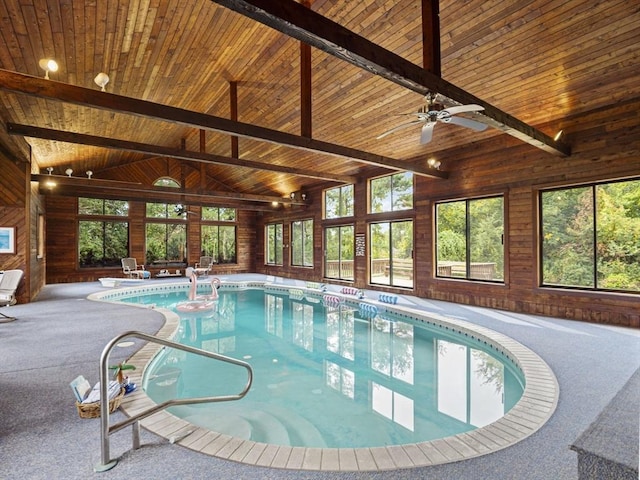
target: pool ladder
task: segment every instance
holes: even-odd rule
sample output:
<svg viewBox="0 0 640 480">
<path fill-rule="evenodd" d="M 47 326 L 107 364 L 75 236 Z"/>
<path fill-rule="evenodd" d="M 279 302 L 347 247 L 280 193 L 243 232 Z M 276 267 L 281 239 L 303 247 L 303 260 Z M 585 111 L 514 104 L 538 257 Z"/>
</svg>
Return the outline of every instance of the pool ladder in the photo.
<svg viewBox="0 0 640 480">
<path fill-rule="evenodd" d="M 112 339 L 104 348 L 100 360 L 100 385 L 101 439 L 101 463 L 94 467 L 94 472 L 102 472 L 110 470 L 117 464 L 118 459 L 110 459 L 110 446 L 109 435 L 132 424 L 132 437 L 133 449 L 138 449 L 140 445 L 140 426 L 139 421 L 153 414 L 172 406 L 220 402 L 238 400 L 244 397 L 251 387 L 253 380 L 253 371 L 250 365 L 246 362 L 229 357 L 178 343 L 136 331 L 128 331 Z M 120 422 L 110 425 L 109 419 L 108 378 L 108 361 L 111 351 L 115 345 L 124 339 L 133 337 L 149 342 L 154 343 L 243 367 L 247 370 L 248 379 L 244 388 L 240 393 L 233 395 L 167 400 Z"/>
</svg>

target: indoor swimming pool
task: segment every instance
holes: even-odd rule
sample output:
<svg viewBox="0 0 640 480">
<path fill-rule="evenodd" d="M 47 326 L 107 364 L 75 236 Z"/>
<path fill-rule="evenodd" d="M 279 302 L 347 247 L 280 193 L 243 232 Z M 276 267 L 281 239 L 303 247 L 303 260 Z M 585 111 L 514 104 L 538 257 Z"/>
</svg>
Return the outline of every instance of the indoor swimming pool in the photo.
<svg viewBox="0 0 640 480">
<path fill-rule="evenodd" d="M 186 313 L 178 311 L 187 301 L 188 284 L 141 287 L 112 291 L 102 296 L 103 300 L 124 302 L 179 313 L 174 341 L 248 362 L 254 370 L 253 386 L 245 398 L 232 402 L 172 407 L 168 411 L 192 426 L 253 444 L 308 449 L 375 449 L 394 446 L 454 444 L 462 439 L 477 444 L 473 457 L 490 449 L 477 447 L 478 439 L 499 449 L 540 427 L 533 418 L 520 423 L 518 417 L 538 408 L 525 393 L 532 384 L 526 376 L 536 355 L 515 342 L 460 321 L 428 315 L 406 308 L 392 295 L 360 299 L 354 295 L 342 294 L 338 287 L 325 289 L 246 282 L 224 282 L 212 307 Z M 141 382 L 144 391 L 156 404 L 171 399 L 233 394 L 242 389 L 247 377 L 238 367 L 170 348 L 161 348 L 149 364 Z M 538 416 L 547 418 L 548 404 L 556 405 L 552 395 L 551 401 L 544 399 Z M 201 284 L 198 291 L 207 293 L 208 284 Z"/>
</svg>

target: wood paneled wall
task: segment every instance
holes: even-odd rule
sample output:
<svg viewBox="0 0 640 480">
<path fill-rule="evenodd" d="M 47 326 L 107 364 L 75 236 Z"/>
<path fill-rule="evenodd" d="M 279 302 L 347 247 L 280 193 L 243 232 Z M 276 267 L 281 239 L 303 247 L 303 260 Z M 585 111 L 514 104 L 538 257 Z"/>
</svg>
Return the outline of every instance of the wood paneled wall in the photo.
<svg viewBox="0 0 640 480">
<path fill-rule="evenodd" d="M 539 189 L 551 187 L 640 176 L 640 100 L 632 100 L 612 108 L 565 120 L 563 127 L 573 148 L 571 158 L 556 158 L 506 136 L 449 150 L 444 157 L 432 152 L 442 163 L 442 169 L 451 173 L 447 180 L 416 177 L 415 188 L 415 287 L 410 293 L 423 297 L 513 311 L 640 328 L 640 295 L 540 288 L 538 276 L 537 203 Z M 100 277 L 118 274 L 120 270 L 78 269 L 76 256 L 77 230 L 75 198 L 47 196 L 44 206 L 33 189 L 29 189 L 27 165 L 0 156 L 0 215 L 2 225 L 16 225 L 19 248 L 17 255 L 0 255 L 0 268 L 23 268 L 30 279 L 19 291 L 20 301 L 28 301 L 37 290 L 46 264 L 46 283 L 92 281 Z M 322 220 L 322 189 L 336 184 L 324 184 L 308 190 L 311 205 L 276 210 L 272 213 L 238 212 L 238 265 L 220 266 L 220 272 L 258 272 L 313 281 L 322 281 L 323 249 L 322 228 L 329 222 Z M 497 284 L 434 278 L 433 213 L 436 201 L 477 197 L 495 194 L 504 195 L 506 208 L 505 284 Z M 290 267 L 288 247 L 285 251 L 285 265 L 278 267 L 264 265 L 264 224 L 280 220 L 285 224 L 284 239 L 288 246 L 290 221 L 308 218 L 314 219 L 314 268 Z M 154 159 L 114 168 L 101 173 L 101 178 L 139 182 L 147 186 L 160 176 L 171 176 L 194 188 L 204 186 L 218 190 L 226 188 L 207 176 L 206 168 L 176 161 Z M 130 219 L 132 255 L 144 259 L 144 204 L 133 201 Z M 370 216 L 366 214 L 367 180 L 363 178 L 355 185 L 356 211 L 354 222 L 356 233 L 366 233 Z M 46 259 L 35 259 L 35 233 L 37 212 L 46 211 Z M 188 230 L 189 265 L 199 257 L 199 223 L 191 219 Z M 354 286 L 361 288 L 367 285 L 367 257 L 356 257 Z M 369 175 L 380 174 L 379 170 L 370 170 Z"/>
<path fill-rule="evenodd" d="M 121 268 L 79 268 L 77 257 L 77 198 L 51 195 L 46 197 L 47 225 L 47 270 L 46 279 L 47 283 L 57 283 L 93 281 L 106 276 L 122 276 Z M 145 186 L 151 186 L 159 177 L 168 176 L 194 188 L 200 187 L 200 168 L 189 163 L 155 158 L 100 172 L 100 178 L 140 183 Z M 217 273 L 238 273 L 254 271 L 256 246 L 255 231 L 255 212 L 239 210 L 237 220 L 237 264 L 219 265 L 214 268 Z M 130 253 L 142 265 L 145 258 L 145 216 L 146 210 L 144 202 L 131 201 L 129 211 L 129 231 Z M 187 239 L 188 265 L 193 266 L 200 258 L 200 235 L 199 206 L 194 206 L 189 209 L 197 214 L 187 216 Z M 204 179 L 208 188 L 219 190 L 219 186 L 210 179 Z M 158 268 L 149 268 L 152 273 L 157 273 Z"/>
<path fill-rule="evenodd" d="M 17 269 L 23 270 L 25 276 L 16 293 L 19 304 L 28 302 L 37 295 L 44 283 L 43 273 L 45 268 L 42 263 L 37 261 L 34 248 L 34 209 L 38 209 L 41 200 L 35 192 L 35 187 L 30 185 L 30 164 L 15 158 L 8 158 L 0 149 L 0 204 L 0 227 L 15 227 L 15 236 L 16 250 L 14 254 L 0 254 L 0 270 Z"/>
<path fill-rule="evenodd" d="M 574 153 L 568 158 L 553 157 L 509 137 L 470 144 L 447 152 L 446 157 L 434 156 L 442 161 L 442 169 L 450 171 L 450 179 L 444 180 L 416 177 L 414 219 L 415 287 L 411 293 L 421 297 L 519 312 L 640 328 L 640 295 L 604 293 L 540 287 L 538 253 L 538 191 L 543 188 L 633 177 L 640 179 L 640 101 L 634 100 L 610 109 L 568 119 L 563 126 Z M 435 278 L 434 229 L 434 206 L 437 201 L 481 197 L 488 195 L 504 195 L 506 208 L 505 229 L 505 284 L 499 284 Z M 264 258 L 258 257 L 257 270 L 266 273 L 322 282 L 322 227 L 328 223 L 321 220 L 322 190 L 312 192 L 313 204 L 303 213 L 316 219 L 316 268 L 312 271 L 286 265 L 282 267 L 264 266 Z M 357 233 L 366 232 L 369 217 L 366 213 L 366 180 L 355 185 L 356 208 L 355 223 Z M 285 244 L 288 244 L 288 226 L 291 220 L 303 217 L 293 210 L 264 215 L 257 230 L 261 243 L 265 223 L 281 220 L 285 222 Z M 356 257 L 356 287 L 363 287 L 367 280 L 367 260 Z"/>
</svg>

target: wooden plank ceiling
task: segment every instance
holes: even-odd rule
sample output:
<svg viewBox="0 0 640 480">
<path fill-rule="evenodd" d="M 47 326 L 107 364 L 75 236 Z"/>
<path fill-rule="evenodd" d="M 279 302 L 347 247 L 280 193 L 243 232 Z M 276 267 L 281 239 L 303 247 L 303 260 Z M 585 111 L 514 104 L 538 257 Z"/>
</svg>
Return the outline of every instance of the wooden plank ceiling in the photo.
<svg viewBox="0 0 640 480">
<path fill-rule="evenodd" d="M 447 156 L 447 149 L 504 134 L 494 127 L 481 132 L 439 123 L 429 144 L 419 144 L 420 126 L 412 126 L 377 140 L 378 135 L 412 118 L 406 115 L 424 105 L 424 96 L 316 48 L 310 48 L 311 118 L 304 97 L 300 41 L 208 0 L 136 0 L 113 2 L 3 0 L 0 6 L 0 69 L 29 76 L 44 77 L 38 60 L 54 57 L 60 70 L 49 73 L 50 81 L 96 90 L 99 95 L 123 96 L 260 127 L 331 144 L 398 162 L 392 165 L 425 170 L 427 157 L 440 159 L 443 171 L 455 171 L 456 161 Z M 441 79 L 551 137 L 568 117 L 640 96 L 638 46 L 640 15 L 636 2 L 577 0 L 468 1 L 440 0 Z M 104 143 L 70 143 L 64 135 L 56 140 L 25 136 L 36 172 L 51 167 L 60 175 L 69 166 L 77 172 L 92 170 L 96 179 L 107 178 L 111 168 L 180 149 L 202 154 L 198 161 L 219 160 L 206 166 L 207 175 L 229 190 L 241 194 L 281 196 L 324 180 L 344 181 L 363 172 L 371 163 L 241 136 L 234 147 L 230 134 L 201 129 L 195 124 L 184 124 L 6 90 L 0 90 L 0 142 L 4 150 L 20 153 L 20 140 L 7 132 L 7 124 L 24 125 L 152 146 L 146 149 L 104 148 Z M 314 0 L 309 8 L 411 63 L 423 66 L 422 0 Z M 93 80 L 97 73 L 106 72 L 110 79 L 103 94 Z M 226 165 L 223 160 L 236 154 L 242 162 Z M 275 167 L 273 171 L 253 167 L 262 164 Z"/>
</svg>

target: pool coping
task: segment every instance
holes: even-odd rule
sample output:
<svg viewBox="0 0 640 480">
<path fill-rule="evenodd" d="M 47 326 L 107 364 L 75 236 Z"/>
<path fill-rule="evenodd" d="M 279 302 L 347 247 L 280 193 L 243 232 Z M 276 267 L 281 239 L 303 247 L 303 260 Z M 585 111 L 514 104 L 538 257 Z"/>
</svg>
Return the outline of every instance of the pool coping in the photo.
<svg viewBox="0 0 640 480">
<path fill-rule="evenodd" d="M 283 469 L 318 471 L 370 472 L 429 466 L 466 460 L 498 451 L 520 442 L 540 429 L 554 413 L 559 399 L 559 384 L 551 368 L 536 353 L 508 336 L 470 322 L 419 310 L 409 304 L 402 305 L 402 296 L 379 296 L 383 301 L 370 298 L 360 299 L 356 295 L 342 293 L 339 286 L 312 283 L 303 285 L 288 285 L 276 284 L 267 280 L 235 281 L 224 280 L 221 289 L 238 289 L 263 288 L 268 292 L 321 299 L 323 295 L 330 294 L 332 299 L 356 308 L 362 303 L 375 306 L 380 312 L 388 311 L 479 340 L 502 354 L 522 370 L 525 380 L 523 395 L 513 408 L 498 420 L 484 427 L 445 438 L 419 443 L 363 448 L 313 448 L 276 445 L 237 438 L 194 425 L 163 410 L 141 420 L 140 425 L 147 430 L 171 442 L 208 455 L 250 465 Z M 189 283 L 182 282 L 118 288 L 89 295 L 88 300 L 113 302 L 128 295 L 187 290 Z M 157 344 L 147 343 L 127 361 L 137 366 L 145 365 L 129 374 L 131 381 L 141 385 L 146 370 L 163 347 Z M 140 388 L 123 398 L 120 409 L 129 417 L 153 407 L 157 404 Z M 165 323 L 155 336 L 170 340 L 174 338 L 180 325 L 180 317 L 171 310 L 156 308 L 165 318 Z M 126 303 L 133 308 L 151 308 L 155 307 Z M 198 288 L 209 288 L 199 281 Z"/>
</svg>

